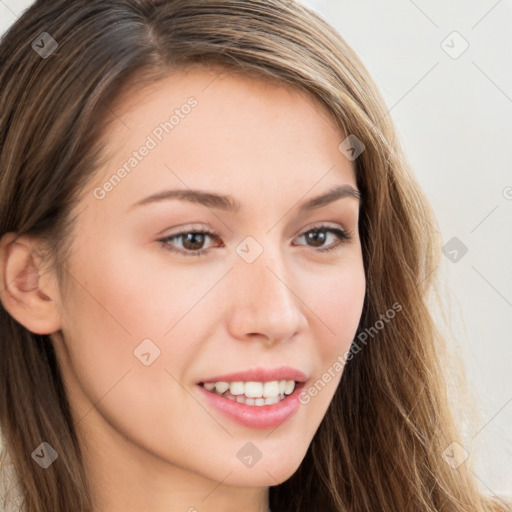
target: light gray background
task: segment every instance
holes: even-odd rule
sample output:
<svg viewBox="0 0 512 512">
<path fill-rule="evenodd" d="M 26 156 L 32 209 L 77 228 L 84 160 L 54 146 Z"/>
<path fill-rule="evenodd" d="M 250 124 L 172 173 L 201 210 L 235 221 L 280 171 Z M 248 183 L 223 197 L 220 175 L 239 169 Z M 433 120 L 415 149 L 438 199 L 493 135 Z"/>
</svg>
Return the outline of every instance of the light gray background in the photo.
<svg viewBox="0 0 512 512">
<path fill-rule="evenodd" d="M 456 236 L 469 250 L 455 262 L 443 256 L 440 271 L 444 299 L 471 388 L 470 400 L 481 413 L 481 418 L 465 427 L 470 444 L 464 445 L 474 459 L 474 472 L 483 490 L 493 494 L 512 494 L 512 289 L 512 149 L 512 4 L 511 0 L 451 1 L 390 0 L 386 1 L 303 0 L 335 27 L 360 56 L 380 88 L 400 133 L 416 176 L 427 195 L 438 219 L 444 244 Z M 0 0 L 0 32 L 4 31 L 32 2 L 21 0 Z M 467 50 L 458 55 L 467 43 Z"/>
</svg>

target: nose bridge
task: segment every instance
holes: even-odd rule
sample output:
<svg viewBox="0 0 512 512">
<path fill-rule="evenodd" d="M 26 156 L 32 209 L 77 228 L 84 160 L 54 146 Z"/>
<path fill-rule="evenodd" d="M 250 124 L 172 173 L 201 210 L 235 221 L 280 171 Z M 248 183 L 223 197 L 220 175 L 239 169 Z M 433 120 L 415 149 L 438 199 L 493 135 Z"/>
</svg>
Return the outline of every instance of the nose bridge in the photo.
<svg viewBox="0 0 512 512">
<path fill-rule="evenodd" d="M 231 329 L 236 337 L 245 337 L 258 334 L 266 337 L 270 342 L 289 338 L 299 329 L 301 316 L 300 303 L 293 291 L 293 283 L 289 283 L 290 272 L 286 260 L 286 256 L 282 251 L 280 245 L 269 237 L 265 237 L 265 243 L 261 244 L 260 253 L 252 262 L 246 255 L 258 249 L 250 239 L 247 246 L 242 243 L 237 249 L 239 256 L 236 261 L 234 275 L 233 314 L 231 320 Z M 244 253 L 240 248 L 249 250 Z"/>
</svg>

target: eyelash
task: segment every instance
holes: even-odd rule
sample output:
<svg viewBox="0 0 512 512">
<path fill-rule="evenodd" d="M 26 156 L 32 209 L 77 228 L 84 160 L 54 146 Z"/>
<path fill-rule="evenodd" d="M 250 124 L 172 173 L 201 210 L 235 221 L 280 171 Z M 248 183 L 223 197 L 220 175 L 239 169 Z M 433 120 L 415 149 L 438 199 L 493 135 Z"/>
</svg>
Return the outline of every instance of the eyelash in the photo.
<svg viewBox="0 0 512 512">
<path fill-rule="evenodd" d="M 208 254 L 209 249 L 192 250 L 188 251 L 174 248 L 169 242 L 172 240 L 177 239 L 187 234 L 204 234 L 209 236 L 215 240 L 220 240 L 220 238 L 215 232 L 207 230 L 189 230 L 187 231 L 183 231 L 158 240 L 162 244 L 163 248 L 172 252 L 188 256 L 204 256 Z M 299 236 L 301 237 L 311 232 L 320 232 L 322 231 L 329 232 L 337 236 L 338 242 L 324 249 L 316 249 L 317 252 L 323 253 L 327 253 L 341 248 L 341 246 L 353 240 L 353 234 L 341 229 L 325 225 L 320 225 L 304 232 Z"/>
</svg>

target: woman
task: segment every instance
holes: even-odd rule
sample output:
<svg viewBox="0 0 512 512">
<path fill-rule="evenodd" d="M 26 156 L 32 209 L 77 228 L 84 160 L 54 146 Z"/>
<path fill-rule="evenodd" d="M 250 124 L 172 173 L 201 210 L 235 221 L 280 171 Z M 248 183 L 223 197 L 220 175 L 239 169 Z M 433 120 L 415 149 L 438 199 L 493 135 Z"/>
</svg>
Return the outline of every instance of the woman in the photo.
<svg viewBox="0 0 512 512">
<path fill-rule="evenodd" d="M 440 253 L 431 211 L 408 168 L 383 100 L 359 58 L 322 18 L 292 1 L 38 1 L 12 26 L 0 45 L 1 127 L 1 416 L 5 466 L 11 466 L 23 511 L 319 511 L 504 511 L 503 505 L 479 493 L 448 408 L 440 356 L 442 343 L 426 304 Z"/>
</svg>

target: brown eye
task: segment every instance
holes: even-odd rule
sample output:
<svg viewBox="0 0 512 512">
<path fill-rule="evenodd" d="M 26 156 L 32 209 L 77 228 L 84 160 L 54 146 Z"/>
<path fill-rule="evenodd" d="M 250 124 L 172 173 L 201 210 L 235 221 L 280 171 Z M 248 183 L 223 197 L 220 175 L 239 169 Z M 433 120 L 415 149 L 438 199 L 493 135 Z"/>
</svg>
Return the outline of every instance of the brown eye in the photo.
<svg viewBox="0 0 512 512">
<path fill-rule="evenodd" d="M 330 226 L 321 226 L 308 230 L 300 236 L 306 238 L 306 243 L 315 248 L 322 247 L 328 239 L 328 234 L 334 235 L 337 239 L 334 244 L 318 250 L 318 252 L 328 252 L 335 249 L 340 248 L 341 245 L 351 240 L 352 238 L 350 234 L 343 230 L 338 228 L 334 228 Z"/>
<path fill-rule="evenodd" d="M 167 250 L 188 256 L 199 256 L 207 254 L 207 249 L 204 248 L 205 243 L 208 238 L 211 238 L 215 240 L 220 240 L 219 236 L 213 232 L 205 230 L 200 231 L 196 230 L 192 230 L 188 231 L 183 231 L 158 240 Z M 176 247 L 176 241 L 181 241 L 182 248 Z"/>
<path fill-rule="evenodd" d="M 310 231 L 305 234 L 305 236 L 308 241 L 312 246 L 316 247 L 320 247 L 324 244 L 326 239 L 327 239 L 327 233 L 326 231 L 314 230 L 315 231 Z"/>
<path fill-rule="evenodd" d="M 205 241 L 205 237 L 203 233 L 197 232 L 193 232 L 182 235 L 183 247 L 188 250 L 196 250 L 201 249 Z"/>
</svg>

